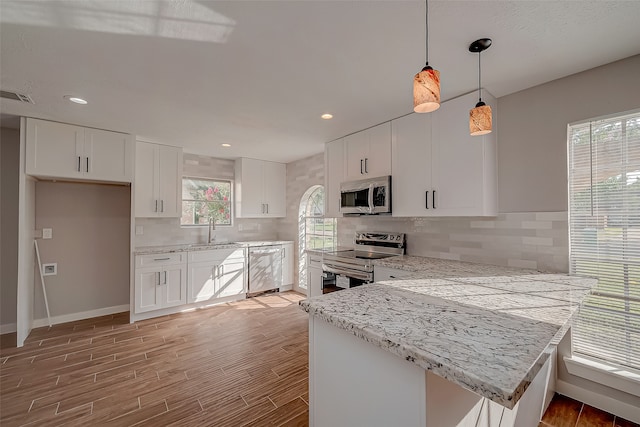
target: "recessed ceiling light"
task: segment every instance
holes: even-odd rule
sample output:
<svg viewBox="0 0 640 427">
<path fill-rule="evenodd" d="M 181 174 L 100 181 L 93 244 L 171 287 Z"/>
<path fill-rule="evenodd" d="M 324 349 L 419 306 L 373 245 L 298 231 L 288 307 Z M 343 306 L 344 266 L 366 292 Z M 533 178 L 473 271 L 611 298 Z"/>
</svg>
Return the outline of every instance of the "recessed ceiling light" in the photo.
<svg viewBox="0 0 640 427">
<path fill-rule="evenodd" d="M 226 143 L 222 143 L 221 146 L 224 147 L 231 147 L 231 144 Z"/>
<path fill-rule="evenodd" d="M 67 95 L 63 97 L 66 99 L 67 99 L 72 102 L 79 104 L 84 105 L 88 103 L 87 101 L 81 98 Z"/>
<path fill-rule="evenodd" d="M 324 113 L 326 114 L 322 114 L 321 117 L 323 119 L 328 120 L 333 118 L 333 115 L 328 113 Z"/>
</svg>

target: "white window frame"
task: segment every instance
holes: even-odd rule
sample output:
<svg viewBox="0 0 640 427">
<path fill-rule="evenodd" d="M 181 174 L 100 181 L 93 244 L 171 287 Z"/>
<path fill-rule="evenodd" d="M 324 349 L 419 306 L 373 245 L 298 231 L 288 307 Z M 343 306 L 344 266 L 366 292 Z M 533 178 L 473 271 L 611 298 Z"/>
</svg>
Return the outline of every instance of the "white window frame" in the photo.
<svg viewBox="0 0 640 427">
<path fill-rule="evenodd" d="M 229 198 L 229 210 L 230 214 L 229 223 L 220 223 L 216 222 L 216 227 L 232 227 L 234 224 L 234 181 L 227 179 L 222 179 L 207 177 L 187 176 L 183 176 L 181 180 L 181 184 L 185 179 L 190 179 L 206 181 L 220 183 L 224 183 L 230 185 Z M 182 215 L 180 221 L 180 227 L 207 227 L 209 224 L 192 224 L 182 223 Z M 198 201 L 200 200 L 194 199 L 186 199 L 182 198 L 182 184 L 180 188 L 181 190 L 181 213 L 182 211 L 184 202 Z"/>
</svg>

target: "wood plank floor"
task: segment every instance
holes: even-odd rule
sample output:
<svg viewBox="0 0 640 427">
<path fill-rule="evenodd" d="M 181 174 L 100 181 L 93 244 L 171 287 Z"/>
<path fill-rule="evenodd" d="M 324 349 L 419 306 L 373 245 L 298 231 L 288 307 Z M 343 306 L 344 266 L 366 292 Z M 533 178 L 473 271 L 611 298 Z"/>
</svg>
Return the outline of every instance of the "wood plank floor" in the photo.
<svg viewBox="0 0 640 427">
<path fill-rule="evenodd" d="M 15 334 L 0 336 L 0 426 L 90 425 L 127 426 L 308 426 L 308 317 L 297 305 L 304 297 L 292 291 L 129 324 L 127 313 L 90 319 L 33 330 L 23 349 L 15 349 Z M 544 427 L 582 426 L 639 427 L 639 426 L 557 394 L 539 426 Z"/>
<path fill-rule="evenodd" d="M 0 423 L 3 427 L 27 425 L 101 425 L 118 426 L 145 425 L 218 426 L 267 425 L 308 426 L 308 315 L 297 307 L 302 296 L 291 291 L 174 315 L 128 324 L 128 313 L 102 317 L 37 329 L 31 333 L 23 348 L 17 349 L 4 336 L 0 353 Z"/>
</svg>

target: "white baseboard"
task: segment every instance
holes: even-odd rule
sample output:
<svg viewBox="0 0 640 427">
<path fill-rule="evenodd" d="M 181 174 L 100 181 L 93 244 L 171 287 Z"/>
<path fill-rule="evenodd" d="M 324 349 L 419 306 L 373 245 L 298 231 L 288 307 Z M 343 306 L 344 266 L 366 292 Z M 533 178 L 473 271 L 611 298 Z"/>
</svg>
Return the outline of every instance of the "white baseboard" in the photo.
<svg viewBox="0 0 640 427">
<path fill-rule="evenodd" d="M 565 381 L 558 379 L 556 383 L 556 391 L 560 394 L 564 395 L 594 407 L 613 414 L 617 416 L 636 423 L 640 423 L 640 407 L 623 402 L 605 395 L 600 394 L 569 383 Z"/>
<path fill-rule="evenodd" d="M 11 323 L 9 324 L 1 324 L 0 327 L 0 335 L 4 334 L 13 333 L 17 331 L 17 324 L 15 323 Z"/>
<path fill-rule="evenodd" d="M 80 320 L 107 315 L 129 311 L 130 307 L 129 303 L 124 305 L 114 306 L 81 312 L 55 316 L 51 316 L 51 324 L 58 324 Z M 49 322 L 47 318 L 33 320 L 33 328 L 48 326 Z"/>
</svg>

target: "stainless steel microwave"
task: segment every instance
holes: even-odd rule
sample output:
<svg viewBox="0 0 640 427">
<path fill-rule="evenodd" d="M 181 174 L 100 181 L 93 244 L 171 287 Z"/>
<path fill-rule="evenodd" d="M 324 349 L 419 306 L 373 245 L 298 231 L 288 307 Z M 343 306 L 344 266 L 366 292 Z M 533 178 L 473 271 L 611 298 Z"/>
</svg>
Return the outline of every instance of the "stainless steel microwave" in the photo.
<svg viewBox="0 0 640 427">
<path fill-rule="evenodd" d="M 344 214 L 351 215 L 391 214 L 391 176 L 382 176 L 382 177 L 346 182 L 342 182 L 341 187 L 340 212 Z"/>
</svg>

